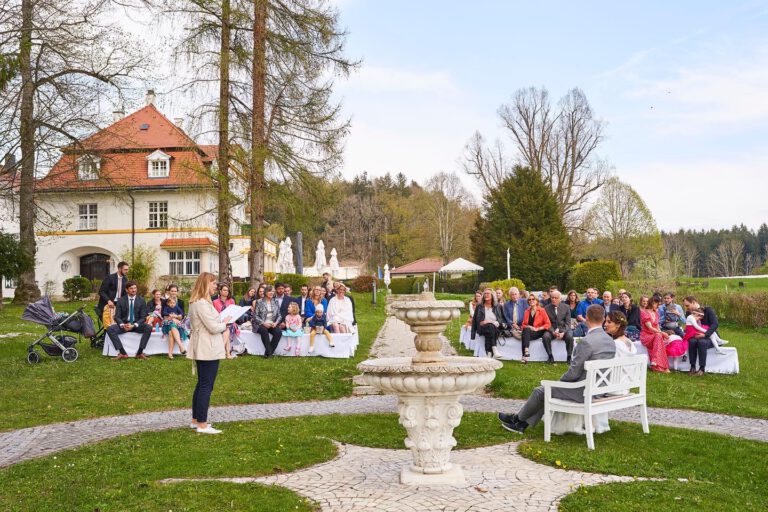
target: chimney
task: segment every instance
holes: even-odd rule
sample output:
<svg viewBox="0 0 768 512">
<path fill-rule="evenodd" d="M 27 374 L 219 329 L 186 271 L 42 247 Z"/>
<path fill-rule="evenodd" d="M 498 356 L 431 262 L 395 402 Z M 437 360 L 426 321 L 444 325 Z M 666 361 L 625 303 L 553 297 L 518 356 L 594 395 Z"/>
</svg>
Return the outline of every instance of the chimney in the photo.
<svg viewBox="0 0 768 512">
<path fill-rule="evenodd" d="M 153 89 L 149 89 L 147 92 L 146 97 L 146 105 L 153 105 L 156 97 L 155 93 Z"/>
<path fill-rule="evenodd" d="M 183 128 L 183 124 L 184 118 L 182 117 L 176 117 L 175 119 L 174 117 L 174 122 L 179 128 Z"/>
<path fill-rule="evenodd" d="M 15 173 L 16 164 L 17 164 L 15 156 L 12 152 L 5 155 L 4 162 L 2 168 L 2 172 L 8 172 Z"/>
<path fill-rule="evenodd" d="M 122 119 L 125 115 L 125 110 L 121 108 L 112 112 L 112 118 L 113 122 L 116 122 Z"/>
</svg>

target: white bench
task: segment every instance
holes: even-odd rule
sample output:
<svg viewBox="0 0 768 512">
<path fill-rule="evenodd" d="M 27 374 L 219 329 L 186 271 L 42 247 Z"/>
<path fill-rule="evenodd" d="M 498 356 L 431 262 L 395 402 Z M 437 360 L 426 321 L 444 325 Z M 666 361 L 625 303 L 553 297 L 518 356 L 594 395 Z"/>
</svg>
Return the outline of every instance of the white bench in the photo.
<svg viewBox="0 0 768 512">
<path fill-rule="evenodd" d="M 739 374 L 739 362 L 738 353 L 736 347 L 722 346 L 719 353 L 713 348 L 708 349 L 707 354 L 707 362 L 706 371 L 709 373 L 734 374 Z M 687 353 L 678 357 L 668 357 L 670 369 L 679 371 L 686 372 L 690 369 L 690 363 Z M 635 341 L 634 344 L 637 350 L 638 354 L 647 354 L 647 348 L 639 341 Z"/>
<path fill-rule="evenodd" d="M 520 361 L 522 358 L 522 341 L 515 338 L 506 338 L 500 337 L 496 344 L 502 360 L 513 360 Z M 485 346 L 484 337 L 476 333 L 475 340 L 471 340 L 471 328 L 462 325 L 460 336 L 460 340 L 462 344 L 470 350 L 473 350 L 475 357 L 487 357 Z M 530 354 L 528 361 L 533 362 L 546 362 L 548 359 L 548 355 L 540 338 L 535 340 L 531 340 L 529 348 Z M 564 341 L 560 340 L 553 340 L 551 345 L 554 359 L 557 362 L 566 362 L 568 356 Z"/>
<path fill-rule="evenodd" d="M 555 412 L 561 412 L 583 416 L 588 449 L 594 450 L 594 441 L 592 423 L 593 415 L 636 406 L 640 406 L 642 428 L 644 433 L 649 433 L 646 402 L 646 379 L 648 359 L 645 355 L 632 356 L 585 362 L 586 377 L 585 381 L 571 382 L 553 381 L 545 380 L 541 381 L 545 393 L 544 404 L 544 441 L 549 442 L 551 438 L 552 419 Z M 584 386 L 584 403 L 554 398 L 551 393 L 554 388 L 575 389 Z M 631 392 L 633 388 L 638 388 L 638 392 Z"/>
</svg>

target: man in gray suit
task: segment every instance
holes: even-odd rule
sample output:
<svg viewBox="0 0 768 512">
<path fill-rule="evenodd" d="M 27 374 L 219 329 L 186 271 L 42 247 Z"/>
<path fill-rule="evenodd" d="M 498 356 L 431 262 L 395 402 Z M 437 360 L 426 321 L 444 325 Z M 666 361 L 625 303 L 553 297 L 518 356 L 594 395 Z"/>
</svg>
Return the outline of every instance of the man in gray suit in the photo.
<svg viewBox="0 0 768 512">
<path fill-rule="evenodd" d="M 576 382 L 585 380 L 586 376 L 584 365 L 586 361 L 593 360 L 609 359 L 615 357 L 615 345 L 613 340 L 602 328 L 605 312 L 602 305 L 594 304 L 587 308 L 586 321 L 588 328 L 587 336 L 576 346 L 572 361 L 567 371 L 559 380 L 566 382 Z M 535 388 L 526 402 L 517 414 L 498 413 L 503 428 L 512 432 L 523 433 L 528 426 L 533 426 L 541 420 L 544 412 L 544 390 L 543 385 Z M 584 387 L 572 389 L 561 389 L 553 388 L 552 393 L 553 398 L 583 402 Z"/>
<path fill-rule="evenodd" d="M 555 289 L 550 292 L 550 303 L 544 307 L 545 310 L 550 319 L 551 327 L 550 329 L 551 337 L 543 337 L 542 339 L 548 355 L 548 363 L 552 364 L 554 361 L 551 345 L 553 340 L 560 340 L 565 342 L 567 353 L 567 364 L 571 363 L 571 357 L 573 349 L 573 337 L 570 325 L 571 320 L 569 307 L 561 302 L 561 292 Z"/>
</svg>

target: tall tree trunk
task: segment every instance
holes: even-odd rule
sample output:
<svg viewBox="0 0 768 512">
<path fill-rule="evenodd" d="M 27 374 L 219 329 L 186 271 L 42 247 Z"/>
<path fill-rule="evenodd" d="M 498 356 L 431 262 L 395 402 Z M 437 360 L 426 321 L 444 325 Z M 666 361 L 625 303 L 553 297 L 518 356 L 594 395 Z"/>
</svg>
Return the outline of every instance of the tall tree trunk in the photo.
<svg viewBox="0 0 768 512">
<path fill-rule="evenodd" d="M 19 197 L 20 204 L 26 206 L 20 209 L 20 243 L 23 251 L 34 261 L 36 251 L 35 230 L 34 187 L 35 173 L 35 154 L 34 97 L 35 87 L 33 81 L 31 56 L 33 21 L 33 0 L 22 0 L 22 26 L 20 48 L 20 73 L 22 81 L 22 93 L 20 113 L 20 131 L 21 167 Z M 15 291 L 14 303 L 24 304 L 37 300 L 41 295 L 35 279 L 34 264 L 30 270 L 19 275 L 18 285 Z"/>
<path fill-rule="evenodd" d="M 222 26 L 220 48 L 220 81 L 219 104 L 219 115 L 218 190 L 218 257 L 220 281 L 230 283 L 231 277 L 229 251 L 230 239 L 230 216 L 229 164 L 230 160 L 229 139 L 230 69 L 231 18 L 230 0 L 222 0 Z"/>
<path fill-rule="evenodd" d="M 267 145 L 265 120 L 266 86 L 266 47 L 267 25 L 267 6 L 268 0 L 254 0 L 253 47 L 253 76 L 252 137 L 251 168 L 249 175 L 250 207 L 250 219 L 251 225 L 250 242 L 251 258 L 249 262 L 251 285 L 256 281 L 263 281 L 264 267 L 264 202 L 266 193 L 265 184 L 265 166 L 268 149 Z"/>
</svg>

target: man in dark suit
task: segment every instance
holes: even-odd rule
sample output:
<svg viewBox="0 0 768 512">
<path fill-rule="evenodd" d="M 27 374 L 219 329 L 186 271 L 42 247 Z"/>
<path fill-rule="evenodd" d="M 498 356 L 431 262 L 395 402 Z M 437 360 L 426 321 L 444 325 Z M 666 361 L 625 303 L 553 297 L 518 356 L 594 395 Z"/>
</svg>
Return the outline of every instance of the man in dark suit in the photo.
<svg viewBox="0 0 768 512">
<path fill-rule="evenodd" d="M 542 337 L 545 349 L 548 354 L 548 363 L 554 363 L 551 345 L 552 340 L 560 340 L 565 342 L 567 353 L 567 363 L 571 364 L 571 356 L 573 349 L 573 337 L 570 325 L 570 309 L 566 304 L 562 303 L 562 296 L 560 290 L 554 289 L 550 294 L 550 303 L 544 308 L 550 319 L 551 327 L 550 329 L 551 337 Z"/>
<path fill-rule="evenodd" d="M 567 382 L 576 382 L 585 380 L 586 372 L 584 365 L 586 361 L 615 358 L 615 344 L 612 338 L 602 328 L 605 312 L 603 305 L 593 304 L 586 309 L 587 336 L 575 347 L 573 358 L 567 372 L 561 376 L 560 381 Z M 544 412 L 544 390 L 543 385 L 535 388 L 526 402 L 517 414 L 498 413 L 503 428 L 512 432 L 523 433 L 527 427 L 533 426 L 541 420 Z M 584 387 L 569 389 L 552 388 L 552 397 L 579 402 L 584 402 Z"/>
<path fill-rule="evenodd" d="M 275 288 L 282 286 L 283 292 L 281 298 L 276 297 L 280 304 L 280 315 L 282 320 L 279 326 L 281 329 L 285 329 L 285 319 L 288 314 L 288 308 L 291 303 L 296 303 L 299 308 L 299 312 L 301 310 L 300 298 L 291 296 L 292 288 L 290 284 L 284 283 L 286 284 L 278 284 Z"/>
<path fill-rule="evenodd" d="M 99 302 L 96 309 L 99 316 L 103 316 L 105 307 L 109 307 L 114 311 L 116 301 L 126 293 L 126 284 L 128 280 L 127 275 L 129 268 L 129 263 L 122 261 L 118 264 L 116 273 L 108 275 L 102 282 L 99 291 Z"/>
<path fill-rule="evenodd" d="M 115 323 L 107 328 L 107 333 L 115 348 L 119 353 L 113 360 L 127 359 L 128 357 L 118 335 L 129 332 L 134 332 L 142 335 L 136 355 L 136 359 L 148 359 L 143 352 L 152 333 L 152 327 L 146 323 L 147 311 L 146 303 L 142 297 L 137 296 L 137 283 L 129 280 L 126 285 L 126 293 L 117 302 L 115 316 Z"/>
</svg>

